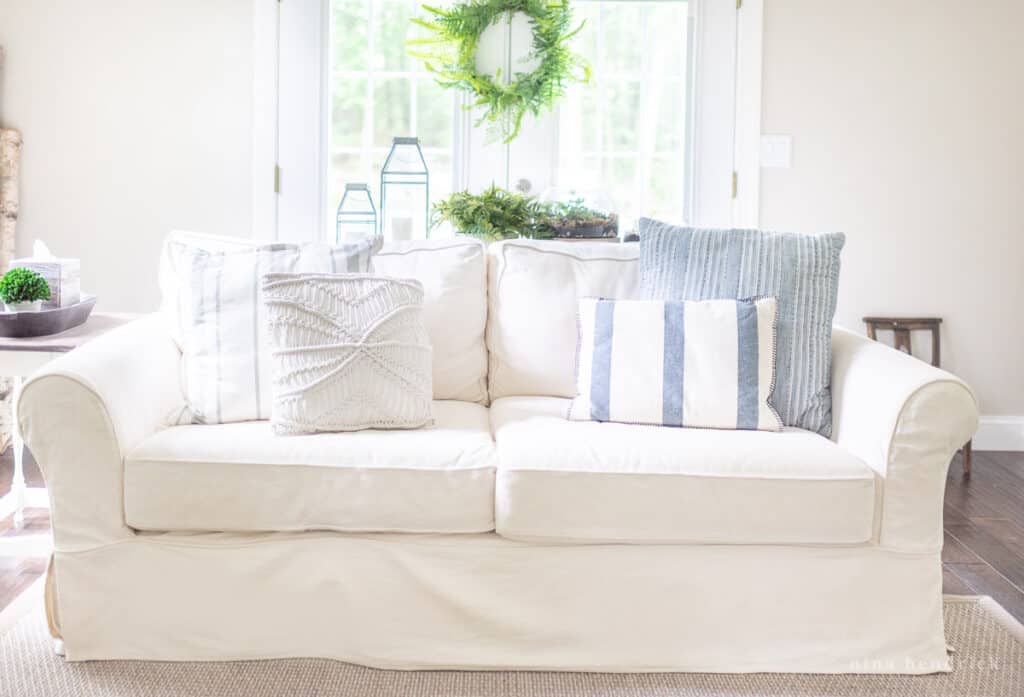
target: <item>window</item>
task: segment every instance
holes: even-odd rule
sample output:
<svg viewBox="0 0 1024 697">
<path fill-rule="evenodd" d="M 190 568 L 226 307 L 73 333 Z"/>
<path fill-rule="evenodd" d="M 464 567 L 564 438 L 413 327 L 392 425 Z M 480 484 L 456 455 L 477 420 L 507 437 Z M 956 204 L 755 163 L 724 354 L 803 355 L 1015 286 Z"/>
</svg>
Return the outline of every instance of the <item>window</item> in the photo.
<svg viewBox="0 0 1024 697">
<path fill-rule="evenodd" d="M 576 50 L 586 57 L 594 71 L 590 84 L 573 86 L 559 107 L 557 159 L 554 178 L 559 189 L 595 192 L 595 198 L 605 198 L 620 215 L 620 224 L 628 230 L 641 214 L 672 221 L 682 221 L 684 215 L 686 119 L 688 6 L 685 1 L 585 0 L 576 4 L 576 15 L 586 22 L 576 41 Z"/>
<path fill-rule="evenodd" d="M 278 5 L 276 45 L 277 57 L 274 158 L 281 167 L 281 187 L 274 204 L 276 236 L 282 240 L 332 236 L 334 212 L 346 182 L 366 181 L 379 201 L 379 172 L 394 136 L 418 135 L 429 168 L 433 201 L 461 189 L 479 190 L 492 183 L 538 195 L 584 195 L 619 212 L 622 230 L 629 230 L 640 215 L 701 224 L 727 225 L 739 222 L 733 184 L 735 170 L 753 171 L 744 210 L 756 212 L 756 143 L 759 118 L 759 91 L 760 0 L 746 0 L 738 11 L 735 0 L 573 0 L 575 18 L 586 22 L 574 45 L 594 68 L 590 84 L 572 86 L 553 112 L 526 121 L 520 136 L 508 146 L 486 141 L 463 94 L 441 89 L 418 61 L 407 54 L 405 41 L 415 34 L 409 19 L 422 13 L 420 0 L 292 0 Z M 483 70 L 516 68 L 530 42 L 530 26 L 522 17 L 487 31 L 477 61 Z M 737 32 L 745 26 L 756 27 L 758 40 L 745 45 Z M 740 85 L 744 76 L 755 75 L 758 85 Z M 737 121 L 736 104 L 749 111 Z M 754 21 L 739 18 L 752 7 Z"/>
</svg>

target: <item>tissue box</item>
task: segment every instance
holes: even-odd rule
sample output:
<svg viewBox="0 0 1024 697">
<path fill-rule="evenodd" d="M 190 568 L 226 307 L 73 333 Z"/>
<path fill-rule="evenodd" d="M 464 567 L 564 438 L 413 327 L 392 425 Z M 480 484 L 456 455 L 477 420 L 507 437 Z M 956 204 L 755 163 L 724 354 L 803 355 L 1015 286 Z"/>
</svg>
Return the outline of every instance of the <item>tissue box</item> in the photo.
<svg viewBox="0 0 1024 697">
<path fill-rule="evenodd" d="M 38 260 L 31 258 L 13 260 L 9 268 L 26 268 L 34 271 L 43 276 L 49 285 L 51 292 L 50 300 L 42 303 L 42 309 L 65 307 L 76 304 L 80 301 L 80 259 L 60 259 Z"/>
</svg>

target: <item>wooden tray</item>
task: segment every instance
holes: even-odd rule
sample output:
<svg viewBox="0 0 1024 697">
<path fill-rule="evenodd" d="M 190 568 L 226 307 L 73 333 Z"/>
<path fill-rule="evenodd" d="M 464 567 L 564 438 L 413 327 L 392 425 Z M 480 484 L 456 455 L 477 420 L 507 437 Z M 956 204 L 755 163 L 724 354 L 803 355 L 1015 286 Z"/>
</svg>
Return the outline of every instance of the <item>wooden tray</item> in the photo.
<svg viewBox="0 0 1024 697">
<path fill-rule="evenodd" d="M 67 307 L 46 309 L 38 311 L 12 312 L 0 312 L 0 337 L 20 338 L 44 336 L 59 333 L 82 324 L 87 320 L 96 302 L 96 296 L 83 295 L 79 303 Z"/>
</svg>

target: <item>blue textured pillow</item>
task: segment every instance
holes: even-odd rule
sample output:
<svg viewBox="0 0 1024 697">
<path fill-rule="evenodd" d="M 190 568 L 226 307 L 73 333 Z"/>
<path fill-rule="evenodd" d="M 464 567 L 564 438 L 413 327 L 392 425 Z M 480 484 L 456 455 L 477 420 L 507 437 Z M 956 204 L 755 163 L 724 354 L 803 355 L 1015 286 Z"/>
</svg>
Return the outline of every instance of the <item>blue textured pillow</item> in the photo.
<svg viewBox="0 0 1024 697">
<path fill-rule="evenodd" d="M 831 433 L 831 335 L 837 295 L 841 252 L 846 237 L 841 233 L 809 235 L 741 230 L 713 230 L 679 227 L 646 218 L 639 220 L 641 289 L 644 298 L 682 300 L 733 299 L 774 296 L 778 303 L 776 381 L 772 402 L 786 425 L 807 429 L 828 437 Z"/>
</svg>

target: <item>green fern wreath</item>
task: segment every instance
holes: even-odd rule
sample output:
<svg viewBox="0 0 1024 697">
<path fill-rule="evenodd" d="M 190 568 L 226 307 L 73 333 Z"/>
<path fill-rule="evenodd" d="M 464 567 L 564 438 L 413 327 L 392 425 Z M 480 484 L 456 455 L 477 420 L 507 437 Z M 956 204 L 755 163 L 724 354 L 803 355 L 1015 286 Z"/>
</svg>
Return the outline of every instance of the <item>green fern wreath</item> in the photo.
<svg viewBox="0 0 1024 697">
<path fill-rule="evenodd" d="M 416 19 L 410 20 L 429 31 L 432 37 L 407 41 L 411 55 L 424 61 L 425 68 L 435 74 L 439 85 L 472 93 L 476 98 L 473 106 L 483 108 L 483 114 L 477 125 L 487 121 L 492 135 L 508 143 L 519 134 L 523 118 L 527 112 L 537 115 L 543 108 L 550 108 L 571 83 L 590 81 L 590 68 L 583 58 L 569 50 L 569 41 L 584 25 L 571 30 L 572 14 L 567 1 L 547 0 L 469 0 L 446 9 L 423 5 L 432 16 L 430 20 Z M 530 73 L 516 72 L 507 85 L 501 79 L 500 71 L 493 76 L 477 73 L 476 58 L 479 40 L 484 31 L 506 13 L 515 14 L 520 12 L 530 19 L 533 31 L 531 53 L 523 60 L 538 59 L 539 66 Z"/>
</svg>

